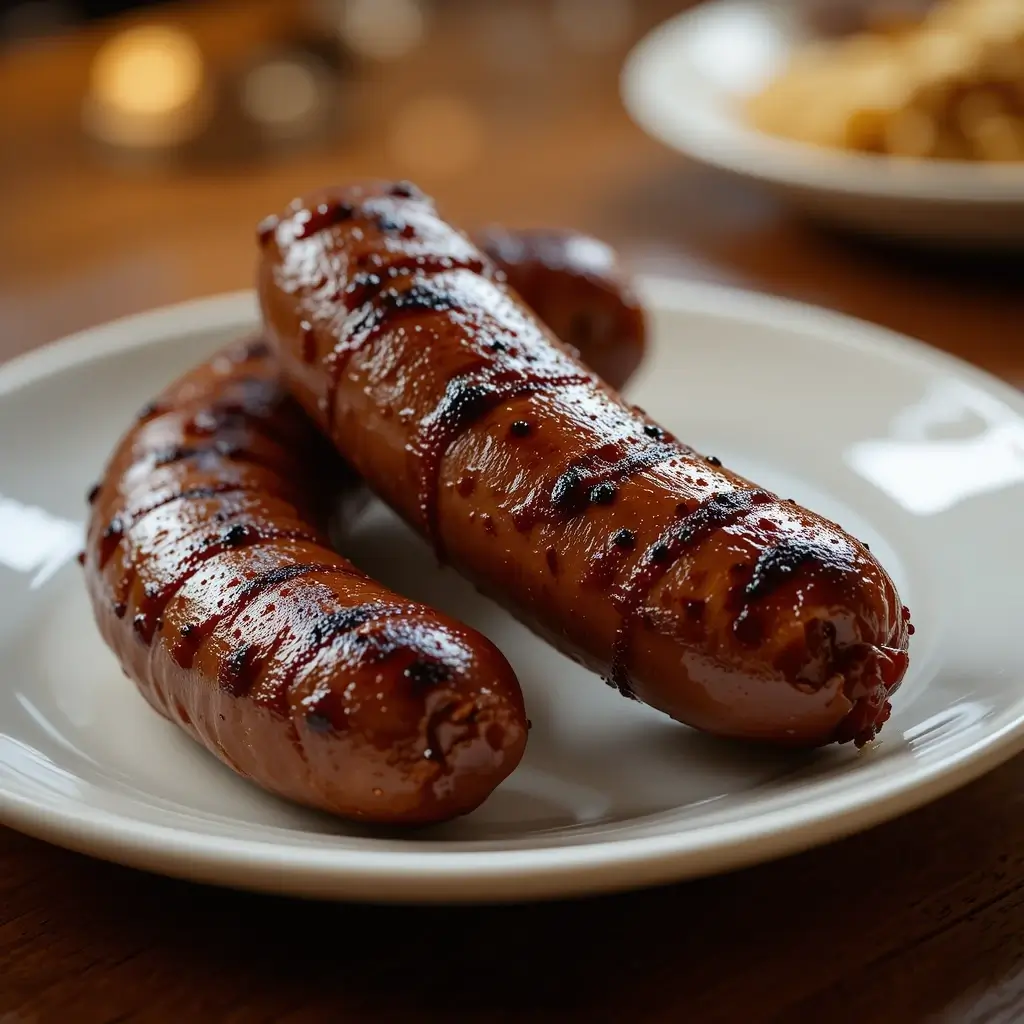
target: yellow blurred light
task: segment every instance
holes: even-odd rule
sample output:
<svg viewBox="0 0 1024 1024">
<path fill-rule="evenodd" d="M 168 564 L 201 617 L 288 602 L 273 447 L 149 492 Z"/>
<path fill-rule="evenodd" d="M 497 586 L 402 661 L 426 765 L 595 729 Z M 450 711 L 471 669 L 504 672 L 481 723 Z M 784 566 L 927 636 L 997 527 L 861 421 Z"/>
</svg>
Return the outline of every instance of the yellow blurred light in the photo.
<svg viewBox="0 0 1024 1024">
<path fill-rule="evenodd" d="M 275 60 L 255 68 L 246 78 L 242 92 L 242 103 L 245 110 L 254 120 L 274 125 L 292 125 L 303 122 L 317 111 L 319 96 L 316 79 L 310 68 L 296 61 L 284 60 Z"/>
<path fill-rule="evenodd" d="M 379 60 L 397 59 L 412 51 L 423 39 L 425 32 L 425 16 L 418 0 L 347 0 L 342 12 L 341 33 L 348 45 L 358 53 Z"/>
<path fill-rule="evenodd" d="M 200 90 L 203 78 L 203 61 L 198 46 L 187 34 L 169 27 L 150 25 L 129 29 L 110 39 L 97 53 L 92 70 L 92 92 L 99 101 L 128 113 L 157 114 L 175 110 L 187 105 Z"/>
<path fill-rule="evenodd" d="M 466 101 L 450 95 L 437 94 L 421 97 L 412 101 L 399 110 L 393 125 L 390 142 L 393 155 L 410 176 L 453 176 L 466 170 L 478 160 L 483 148 L 483 125 L 480 117 Z"/>
<path fill-rule="evenodd" d="M 125 148 L 144 149 L 163 148 L 179 144 L 195 136 L 201 128 L 209 109 L 209 96 L 205 86 L 205 69 L 202 55 L 193 38 L 170 26 L 142 25 L 122 31 L 105 42 L 96 54 L 91 68 L 90 89 L 85 101 L 83 115 L 86 129 L 104 142 Z"/>
</svg>

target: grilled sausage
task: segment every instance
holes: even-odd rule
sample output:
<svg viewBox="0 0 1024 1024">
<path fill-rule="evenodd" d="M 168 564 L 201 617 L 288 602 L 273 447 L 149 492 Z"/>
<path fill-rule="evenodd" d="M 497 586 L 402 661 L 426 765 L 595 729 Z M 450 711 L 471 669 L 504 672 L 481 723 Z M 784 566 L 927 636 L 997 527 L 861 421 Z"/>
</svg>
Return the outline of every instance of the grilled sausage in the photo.
<svg viewBox="0 0 1024 1024">
<path fill-rule="evenodd" d="M 471 235 L 475 244 L 505 273 L 508 282 L 545 325 L 565 344 L 576 350 L 584 363 L 614 388 L 621 388 L 640 364 L 644 351 L 646 327 L 643 309 L 614 250 L 601 240 L 575 231 L 552 229 L 527 229 L 517 230 L 492 225 Z"/>
<path fill-rule="evenodd" d="M 642 361 L 646 342 L 646 318 L 615 250 L 601 240 L 573 231 L 561 229 L 512 229 L 493 225 L 471 236 L 519 295 L 559 339 L 566 343 L 592 371 L 615 388 L 623 388 Z M 334 522 L 341 530 L 364 508 L 370 495 L 355 472 L 347 473 L 337 493 L 343 504 Z"/>
<path fill-rule="evenodd" d="M 93 493 L 84 562 L 94 613 L 102 635 L 149 702 L 237 772 L 276 794 L 341 815 L 376 822 L 427 823 L 472 811 L 515 768 L 525 748 L 526 724 L 521 692 L 509 664 L 486 638 L 427 607 L 394 595 L 330 549 L 324 532 L 333 491 L 348 471 L 280 384 L 276 365 L 263 341 L 233 347 L 171 385 L 126 433 Z"/>
<path fill-rule="evenodd" d="M 264 322 L 292 392 L 376 493 L 433 542 L 439 554 L 567 654 L 601 674 L 621 691 L 707 732 L 803 746 L 872 738 L 890 713 L 889 700 L 908 667 L 908 616 L 888 575 L 866 548 L 836 525 L 749 482 L 686 446 L 596 378 L 522 303 L 476 246 L 440 218 L 432 202 L 410 183 L 370 182 L 313 194 L 260 225 L 259 289 Z"/>
</svg>

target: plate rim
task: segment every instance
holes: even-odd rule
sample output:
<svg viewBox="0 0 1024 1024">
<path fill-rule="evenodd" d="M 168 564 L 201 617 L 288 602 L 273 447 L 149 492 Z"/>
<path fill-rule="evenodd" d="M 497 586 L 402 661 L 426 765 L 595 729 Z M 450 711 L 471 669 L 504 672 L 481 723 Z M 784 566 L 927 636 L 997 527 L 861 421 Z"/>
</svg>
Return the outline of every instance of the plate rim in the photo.
<svg viewBox="0 0 1024 1024">
<path fill-rule="evenodd" d="M 619 77 L 620 97 L 629 116 L 642 130 L 677 152 L 708 165 L 748 178 L 786 187 L 822 193 L 835 193 L 886 200 L 995 207 L 1024 202 L 1024 170 L 1011 167 L 1016 176 L 999 166 L 984 165 L 985 178 L 977 162 L 961 160 L 931 161 L 863 153 L 850 153 L 774 137 L 743 124 L 739 119 L 730 119 L 731 126 L 740 132 L 746 144 L 739 149 L 720 145 L 697 130 L 679 110 L 686 110 L 686 97 L 681 97 L 674 114 L 667 114 L 667 98 L 657 96 L 649 83 L 654 71 L 659 71 L 673 50 L 678 50 L 678 39 L 696 23 L 718 9 L 739 4 L 771 9 L 773 5 L 765 0 L 711 0 L 703 5 L 677 13 L 659 24 L 636 43 L 625 58 Z"/>
<path fill-rule="evenodd" d="M 909 765 L 890 777 L 843 791 L 826 807 L 827 795 L 732 822 L 705 825 L 656 836 L 611 837 L 586 844 L 502 850 L 397 850 L 319 847 L 253 838 L 228 838 L 177 829 L 94 808 L 40 804 L 15 791 L 0 776 L 0 822 L 39 839 L 126 865 L 201 882 L 289 894 L 375 902 L 496 902 L 561 898 L 643 887 L 729 871 L 829 843 L 907 813 L 973 781 L 1024 749 L 1024 694 L 1016 707 L 1003 713 L 1002 724 L 933 761 Z M 1013 386 L 956 357 L 876 324 L 812 305 L 732 287 L 640 274 L 637 285 L 654 310 L 668 309 L 825 335 L 830 344 L 848 345 L 964 376 L 1024 413 L 1024 395 Z M 254 292 L 244 290 L 177 303 L 91 327 L 0 364 L 0 397 L 59 372 L 124 350 L 158 344 L 187 332 L 247 331 L 259 327 Z"/>
</svg>

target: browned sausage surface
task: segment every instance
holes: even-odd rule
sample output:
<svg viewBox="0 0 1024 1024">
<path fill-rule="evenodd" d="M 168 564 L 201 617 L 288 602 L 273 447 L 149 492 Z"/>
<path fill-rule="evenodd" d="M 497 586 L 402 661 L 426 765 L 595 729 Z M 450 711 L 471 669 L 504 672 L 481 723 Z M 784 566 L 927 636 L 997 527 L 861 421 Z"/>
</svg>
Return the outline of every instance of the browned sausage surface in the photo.
<svg viewBox="0 0 1024 1024">
<path fill-rule="evenodd" d="M 864 546 L 830 522 L 745 480 L 677 440 L 599 380 L 543 326 L 469 239 L 446 224 L 414 185 L 373 183 L 321 191 L 262 224 L 259 287 L 265 323 L 292 391 L 379 495 L 433 541 L 439 553 L 569 655 L 599 672 L 619 688 L 680 720 L 715 733 L 799 745 L 872 738 L 889 714 L 888 700 L 907 667 L 908 616 L 889 577 Z"/>
<path fill-rule="evenodd" d="M 643 310 L 614 249 L 599 239 L 575 231 L 555 229 L 511 229 L 494 225 L 473 233 L 472 239 L 505 274 L 509 284 L 557 338 L 578 352 L 583 362 L 611 386 L 621 388 L 637 368 L 643 356 L 646 328 Z"/>
<path fill-rule="evenodd" d="M 520 688 L 507 661 L 484 637 L 433 610 L 400 597 L 330 550 L 325 531 L 332 493 L 348 472 L 297 405 L 282 390 L 275 362 L 262 341 L 234 347 L 180 379 L 146 409 L 115 450 L 100 486 L 93 491 L 84 565 L 95 616 L 105 640 L 151 704 L 238 772 L 276 794 L 345 816 L 381 822 L 422 823 L 447 819 L 474 809 L 515 768 L 525 748 L 526 723 Z"/>
</svg>

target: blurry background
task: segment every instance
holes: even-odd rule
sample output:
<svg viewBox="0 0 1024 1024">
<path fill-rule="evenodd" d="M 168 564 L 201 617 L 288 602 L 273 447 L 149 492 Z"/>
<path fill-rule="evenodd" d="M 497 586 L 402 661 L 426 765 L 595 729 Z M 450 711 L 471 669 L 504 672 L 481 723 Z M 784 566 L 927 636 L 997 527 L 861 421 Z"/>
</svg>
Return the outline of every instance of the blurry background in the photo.
<svg viewBox="0 0 1024 1024">
<path fill-rule="evenodd" d="M 617 81 L 624 57 L 645 32 L 689 4 L 680 0 L 226 0 L 133 4 L 108 0 L 0 0 L 0 359 L 112 317 L 251 284 L 254 259 L 253 227 L 266 214 L 311 187 L 359 176 L 407 176 L 435 195 L 446 216 L 468 229 L 492 220 L 515 225 L 564 225 L 594 232 L 620 247 L 638 268 L 747 286 L 830 306 L 916 335 L 1012 378 L 1020 371 L 1020 260 L 926 256 L 840 238 L 804 224 L 759 192 L 688 164 L 639 132 L 622 110 Z M 858 26 L 865 4 L 851 0 L 807 0 L 802 10 L 821 32 L 839 32 Z M 896 13 L 921 8 L 924 0 L 887 0 Z M 965 350 L 965 323 L 971 324 L 971 350 Z"/>
</svg>

